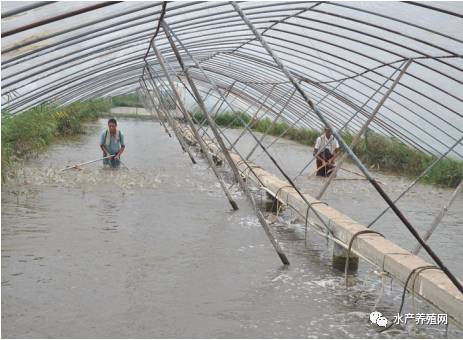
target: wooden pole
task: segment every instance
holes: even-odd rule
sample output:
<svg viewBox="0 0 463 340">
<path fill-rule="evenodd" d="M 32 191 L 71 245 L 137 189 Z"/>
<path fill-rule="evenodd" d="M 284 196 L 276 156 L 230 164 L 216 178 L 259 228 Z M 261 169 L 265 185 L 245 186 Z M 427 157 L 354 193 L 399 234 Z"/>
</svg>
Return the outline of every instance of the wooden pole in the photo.
<svg viewBox="0 0 463 340">
<path fill-rule="evenodd" d="M 375 108 L 361 128 L 357 133 L 352 141 L 350 145 L 350 149 L 354 149 L 359 142 L 362 135 L 366 130 L 377 114 L 384 103 L 389 97 L 402 77 L 406 72 L 408 68 L 412 63 L 412 59 L 409 59 L 404 66 L 397 77 L 395 79 L 393 83 L 385 94 L 378 103 Z M 347 159 L 348 154 L 345 152 L 339 160 L 336 166 L 331 173 L 327 181 L 322 188 L 316 198 L 320 199 L 326 191 L 332 180 L 333 180 L 344 161 Z"/>
</svg>

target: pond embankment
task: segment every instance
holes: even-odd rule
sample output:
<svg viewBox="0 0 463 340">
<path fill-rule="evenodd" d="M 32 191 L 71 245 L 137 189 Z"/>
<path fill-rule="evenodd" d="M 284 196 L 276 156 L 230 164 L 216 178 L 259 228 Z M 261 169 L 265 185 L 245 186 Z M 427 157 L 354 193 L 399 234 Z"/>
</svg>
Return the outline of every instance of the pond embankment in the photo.
<svg viewBox="0 0 463 340">
<path fill-rule="evenodd" d="M 383 136 L 368 129 L 366 135 L 353 150 L 364 164 L 375 170 L 412 178 L 420 175 L 437 157 L 412 148 L 394 138 Z M 234 128 L 239 128 L 251 122 L 250 126 L 253 130 L 270 135 L 292 140 L 305 145 L 314 146 L 316 139 L 321 133 L 315 130 L 291 126 L 286 123 L 278 122 L 273 124 L 269 118 L 261 119 L 254 119 L 251 123 L 252 117 L 240 112 L 240 120 L 235 114 L 224 112 L 215 116 L 215 120 L 218 125 Z M 422 182 L 443 187 L 456 187 L 463 179 L 463 161 L 449 158 L 445 158 L 440 161 L 423 177 Z M 346 132 L 341 134 L 347 144 L 351 144 L 354 134 Z M 194 116 L 197 122 L 206 122 L 201 112 L 195 112 Z"/>
<path fill-rule="evenodd" d="M 43 150 L 54 141 L 75 135 L 85 133 L 83 123 L 97 120 L 99 113 L 106 111 L 110 109 L 110 105 L 107 101 L 99 100 L 90 100 L 92 101 L 76 102 L 64 107 L 56 107 L 43 105 L 32 108 L 24 112 L 18 113 L 14 117 L 2 112 L 2 126 L 1 130 L 2 134 L 1 139 L 2 145 L 1 150 L 2 180 L 5 180 L 8 175 L 14 173 L 15 163 L 22 159 L 32 156 Z"/>
<path fill-rule="evenodd" d="M 139 119 L 156 120 L 158 116 L 150 112 L 143 108 L 135 107 L 124 107 L 114 107 L 110 108 L 107 112 L 101 112 L 100 117 L 110 118 L 108 117 L 121 118 L 135 118 Z"/>
</svg>

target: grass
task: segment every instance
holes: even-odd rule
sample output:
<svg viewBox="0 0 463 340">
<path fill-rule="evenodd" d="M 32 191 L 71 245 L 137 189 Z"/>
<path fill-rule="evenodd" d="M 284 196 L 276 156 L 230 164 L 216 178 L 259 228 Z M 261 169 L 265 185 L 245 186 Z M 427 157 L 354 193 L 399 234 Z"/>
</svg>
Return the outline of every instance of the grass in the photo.
<svg viewBox="0 0 463 340">
<path fill-rule="evenodd" d="M 144 106 L 143 105 L 139 98 L 136 94 L 132 93 L 131 94 L 127 94 L 111 97 L 112 107 L 138 107 L 142 108 Z"/>
<path fill-rule="evenodd" d="M 94 101 L 77 102 L 65 107 L 56 108 L 51 106 L 38 106 L 14 116 L 2 115 L 1 137 L 2 145 L 1 150 L 2 180 L 5 180 L 7 175 L 13 171 L 16 162 L 21 159 L 29 156 L 34 155 L 43 150 L 56 139 L 78 134 L 83 133 L 83 122 L 97 119 L 99 113 L 109 110 L 109 103 L 102 100 L 92 100 Z"/>
<path fill-rule="evenodd" d="M 386 137 L 368 129 L 367 137 L 362 139 L 353 150 L 364 164 L 374 169 L 413 178 L 421 174 L 437 157 L 412 148 L 393 137 Z M 279 136 L 284 133 L 283 137 L 309 146 L 314 146 L 316 139 L 321 132 L 312 129 L 291 127 L 287 123 L 278 122 L 272 126 L 272 122 L 268 117 L 251 123 L 252 130 L 275 136 Z M 447 158 L 443 158 L 421 181 L 443 187 L 456 187 L 463 179 L 463 161 Z M 244 127 L 244 123 L 248 124 L 253 118 L 246 114 L 240 112 L 243 122 L 232 113 L 224 112 L 215 116 L 216 123 L 221 126 L 229 126 L 235 128 Z M 342 136 L 346 143 L 350 145 L 353 139 L 353 134 L 343 132 Z M 195 111 L 194 116 L 199 123 L 205 118 L 201 111 Z"/>
</svg>

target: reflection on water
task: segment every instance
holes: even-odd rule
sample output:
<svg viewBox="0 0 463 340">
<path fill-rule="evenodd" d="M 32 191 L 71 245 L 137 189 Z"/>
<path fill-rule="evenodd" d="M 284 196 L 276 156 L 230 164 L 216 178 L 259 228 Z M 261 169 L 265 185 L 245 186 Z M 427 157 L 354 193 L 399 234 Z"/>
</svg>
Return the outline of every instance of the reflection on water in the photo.
<svg viewBox="0 0 463 340">
<path fill-rule="evenodd" d="M 205 162 L 193 166 L 174 139 L 169 138 L 156 122 L 121 120 L 120 125 L 128 139 L 124 161 L 131 170 L 103 171 L 100 164 L 93 164 L 80 171 L 59 172 L 63 166 L 98 158 L 98 130 L 104 126 L 104 120 L 91 127 L 89 134 L 76 141 L 53 146 L 47 153 L 25 165 L 17 178 L 2 187 L 2 331 L 4 337 L 306 337 L 443 337 L 443 327 L 396 328 L 380 335 L 367 319 L 374 307 L 390 318 L 399 308 L 401 285 L 378 277 L 371 266 L 362 261 L 358 274 L 351 279 L 352 286 L 346 291 L 343 274 L 331 266 L 332 244 L 310 232 L 305 247 L 304 226 L 296 223 L 290 211 L 282 211 L 280 216 L 268 216 L 272 230 L 281 243 L 291 262 L 289 267 L 282 266 L 245 198 L 235 185 L 231 190 L 241 210 L 233 212 Z M 374 192 L 358 181 L 339 181 L 330 190 L 326 198 L 330 204 L 364 222 L 374 217 L 382 205 L 373 200 Z M 458 249 L 460 236 L 461 220 L 450 212 L 435 240 L 447 244 L 447 252 L 439 251 L 455 260 L 449 264 L 459 270 L 461 255 Z M 435 193 L 422 197 L 425 190 L 417 189 L 416 197 L 434 201 L 417 204 L 411 197 L 403 202 L 415 220 L 422 219 L 425 226 L 433 218 L 438 203 L 448 195 L 448 191 L 433 189 Z M 287 168 L 297 168 L 308 149 L 282 141 L 274 150 Z M 407 183 L 400 180 L 384 177 L 390 191 L 397 194 Z M 400 235 L 396 221 L 387 215 L 378 227 L 393 221 L 388 230 L 391 236 Z M 312 191 L 319 187 L 318 179 L 300 180 L 306 191 Z M 416 307 L 419 312 L 432 312 L 431 307 L 418 301 Z M 451 326 L 448 337 L 462 337 L 462 333 Z M 412 312 L 412 300 L 407 297 L 405 312 Z M 240 147 L 253 147 L 245 138 Z M 358 209 L 367 199 L 373 201 L 362 209 Z M 428 206 L 432 206 L 428 213 L 421 216 Z M 262 165 L 272 167 L 261 158 Z M 459 198 L 454 206 L 461 206 Z"/>
</svg>

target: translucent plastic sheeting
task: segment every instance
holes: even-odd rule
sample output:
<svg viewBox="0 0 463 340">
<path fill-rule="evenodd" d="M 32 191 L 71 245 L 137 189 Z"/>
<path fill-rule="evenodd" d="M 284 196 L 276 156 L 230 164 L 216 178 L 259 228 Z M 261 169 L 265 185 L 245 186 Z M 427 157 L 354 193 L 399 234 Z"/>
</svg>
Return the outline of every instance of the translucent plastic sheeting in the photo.
<svg viewBox="0 0 463 340">
<path fill-rule="evenodd" d="M 347 130 L 356 131 L 361 127 L 391 85 L 408 59 L 414 60 L 392 94 L 382 107 L 371 125 L 372 129 L 382 134 L 395 137 L 417 149 L 437 155 L 445 151 L 463 135 L 462 85 L 463 77 L 463 5 L 458 2 L 415 3 L 395 2 L 240 2 L 242 9 L 307 92 L 334 126 L 339 129 L 347 123 Z M 2 2 L 2 109 L 16 115 L 45 101 L 61 105 L 75 101 L 136 91 L 144 74 L 145 55 L 158 23 L 162 8 L 162 2 Z M 229 98 L 240 109 L 263 106 L 262 115 L 305 127 L 320 129 L 322 125 L 298 93 L 292 95 L 294 89 L 228 2 L 168 2 L 165 20 L 196 60 L 200 61 L 208 76 L 230 92 Z M 155 42 L 166 58 L 173 74 L 183 79 L 178 63 L 161 28 Z M 191 72 L 204 94 L 208 93 L 211 87 L 199 70 L 191 67 Z M 152 49 L 146 60 L 158 76 L 162 74 Z M 463 146 L 459 145 L 451 155 L 462 158 Z M 193 65 L 184 50 L 179 48 L 189 67 Z M 210 98 L 217 98 L 217 93 L 212 93 Z"/>
</svg>

